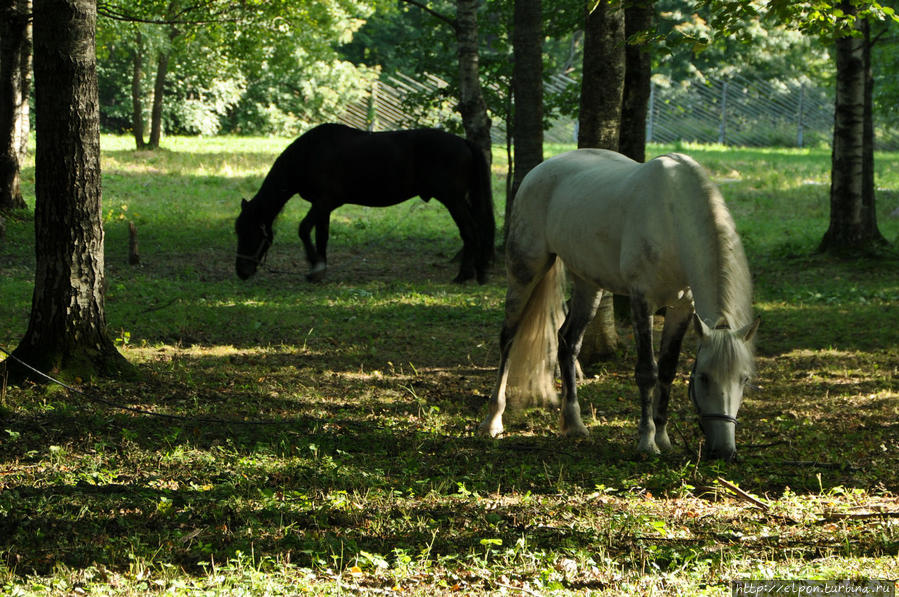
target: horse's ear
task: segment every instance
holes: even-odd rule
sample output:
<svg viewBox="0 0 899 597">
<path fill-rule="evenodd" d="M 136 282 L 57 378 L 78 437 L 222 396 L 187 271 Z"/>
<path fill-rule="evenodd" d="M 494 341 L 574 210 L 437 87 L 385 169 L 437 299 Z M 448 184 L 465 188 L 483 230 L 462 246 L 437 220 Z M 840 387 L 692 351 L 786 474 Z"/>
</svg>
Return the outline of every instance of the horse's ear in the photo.
<svg viewBox="0 0 899 597">
<path fill-rule="evenodd" d="M 737 333 L 738 336 L 742 338 L 744 342 L 748 342 L 752 339 L 756 332 L 759 326 L 760 322 L 760 317 L 757 317 L 754 321 L 740 329 Z"/>
<path fill-rule="evenodd" d="M 709 328 L 694 311 L 693 318 L 693 322 L 695 331 L 697 335 L 701 338 L 707 336 L 710 332 Z"/>
</svg>

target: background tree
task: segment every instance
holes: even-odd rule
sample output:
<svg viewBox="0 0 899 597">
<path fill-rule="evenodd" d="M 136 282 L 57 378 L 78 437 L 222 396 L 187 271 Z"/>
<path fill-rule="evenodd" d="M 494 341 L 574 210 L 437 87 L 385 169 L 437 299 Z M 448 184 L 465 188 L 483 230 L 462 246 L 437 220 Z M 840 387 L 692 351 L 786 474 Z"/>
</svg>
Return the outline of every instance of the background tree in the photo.
<svg viewBox="0 0 899 597">
<path fill-rule="evenodd" d="M 36 268 L 32 308 L 26 333 L 13 355 L 43 371 L 54 371 L 68 378 L 113 374 L 128 369 L 129 365 L 116 349 L 107 332 L 104 301 L 104 258 L 101 216 L 99 121 L 95 46 L 96 0 L 34 0 L 34 68 L 36 127 L 36 179 L 35 238 Z M 22 368 L 10 363 L 11 378 L 16 379 L 29 374 Z"/>
<path fill-rule="evenodd" d="M 888 244 L 877 227 L 874 192 L 874 152 L 872 99 L 873 79 L 871 72 L 871 44 L 869 19 L 859 15 L 854 3 L 846 1 L 840 3 L 839 8 L 852 21 L 850 30 L 839 33 L 836 40 L 836 91 L 830 198 L 830 223 L 818 250 L 838 253 L 876 250 Z"/>
<path fill-rule="evenodd" d="M 592 147 L 618 151 L 625 69 L 625 41 L 624 12 L 618 0 L 600 0 L 592 11 L 587 11 L 585 19 L 585 34 L 578 134 L 578 148 Z M 604 293 L 597 313 L 585 332 L 580 354 L 581 364 L 588 364 L 614 351 L 618 343 L 612 294 Z"/>
<path fill-rule="evenodd" d="M 879 2 L 865 2 L 854 0 L 841 0 L 830 2 L 790 2 L 783 0 L 770 1 L 762 12 L 751 0 L 706 0 L 715 17 L 714 28 L 719 35 L 734 35 L 739 39 L 739 22 L 761 15 L 787 26 L 834 42 L 836 78 L 835 105 L 830 198 L 830 225 L 818 249 L 838 254 L 877 251 L 887 243 L 877 229 L 873 184 L 873 106 L 871 80 L 866 74 L 870 68 L 870 40 L 866 33 L 867 23 L 871 18 L 879 21 L 898 20 L 894 9 Z M 869 137 L 868 150 L 865 141 L 866 133 Z"/>
<path fill-rule="evenodd" d="M 214 134 L 220 131 L 278 133 L 292 136 L 310 124 L 333 119 L 347 102 L 353 101 L 369 86 L 373 73 L 340 59 L 336 47 L 349 41 L 371 10 L 370 3 L 353 0 L 317 0 L 300 4 L 295 2 L 251 0 L 239 3 L 216 0 L 198 3 L 182 0 L 131 2 L 112 0 L 102 4 L 99 51 L 103 55 L 101 89 L 106 126 L 134 132 L 142 128 L 141 117 L 146 117 L 143 97 L 153 96 L 150 118 L 150 146 L 156 144 L 164 129 L 187 134 Z M 152 85 L 143 80 L 145 74 L 152 78 Z M 153 73 L 145 73 L 146 66 L 153 65 Z"/>
<path fill-rule="evenodd" d="M 652 63 L 651 40 L 654 12 L 652 0 L 633 0 L 625 3 L 625 69 L 619 132 L 619 152 L 639 162 L 645 161 L 646 130 L 646 119 L 651 87 Z"/>
<path fill-rule="evenodd" d="M 30 0 L 0 0 L 0 210 L 22 209 L 26 207 L 20 188 L 20 162 L 25 152 L 28 130 L 28 110 L 31 48 L 30 41 Z"/>
<path fill-rule="evenodd" d="M 578 133 L 578 147 L 593 147 L 617 151 L 619 143 L 619 129 L 624 83 L 625 56 L 624 15 L 620 2 L 616 0 L 599 0 L 593 9 L 587 11 L 585 18 L 585 33 Z"/>
<path fill-rule="evenodd" d="M 457 8 L 455 29 L 458 46 L 459 86 L 459 103 L 458 107 L 467 138 L 478 145 L 484 153 L 489 167 L 492 163 L 492 140 L 490 134 L 491 121 L 488 113 L 479 78 L 479 42 L 477 13 L 479 0 L 456 0 Z"/>
<path fill-rule="evenodd" d="M 145 148 L 143 110 L 142 94 L 141 90 L 144 67 L 144 49 L 143 36 L 140 30 L 135 28 L 135 43 L 132 66 L 131 92 L 132 104 L 132 130 L 135 140 L 136 148 L 140 150 Z"/>
<path fill-rule="evenodd" d="M 508 222 L 515 194 L 525 175 L 543 160 L 543 42 L 543 17 L 541 0 L 515 0 L 513 12 L 513 60 L 512 83 L 514 102 L 512 125 L 512 137 L 514 141 L 514 158 L 512 186 L 506 202 L 506 222 Z"/>
<path fill-rule="evenodd" d="M 492 161 L 491 121 L 481 82 L 481 38 L 478 12 L 482 3 L 478 0 L 456 0 L 452 2 L 428 2 L 416 0 L 402 0 L 403 8 L 388 12 L 375 20 L 380 26 L 389 23 L 389 30 L 411 33 L 408 39 L 385 39 L 383 32 L 376 32 L 377 26 L 364 30 L 359 42 L 344 50 L 347 55 L 368 63 L 384 60 L 388 65 L 408 66 L 409 72 L 428 72 L 442 76 L 445 81 L 456 81 L 449 91 L 455 93 L 457 110 L 461 118 L 461 125 L 467 138 L 481 147 L 490 165 Z M 455 45 L 448 44 L 443 27 L 434 28 L 434 24 L 449 26 L 454 35 Z M 367 46 L 365 41 L 383 40 L 396 48 L 385 48 L 383 44 L 378 44 L 376 49 Z M 410 32 L 409 16 L 422 26 L 413 28 L 418 33 Z M 422 53 L 422 47 L 430 48 Z"/>
</svg>

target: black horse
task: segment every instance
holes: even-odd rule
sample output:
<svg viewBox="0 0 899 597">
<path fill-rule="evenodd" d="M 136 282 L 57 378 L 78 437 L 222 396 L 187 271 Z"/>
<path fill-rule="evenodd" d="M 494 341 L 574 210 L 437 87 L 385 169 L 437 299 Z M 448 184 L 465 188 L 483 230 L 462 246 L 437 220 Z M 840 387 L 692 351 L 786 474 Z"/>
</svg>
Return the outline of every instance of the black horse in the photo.
<svg viewBox="0 0 899 597">
<path fill-rule="evenodd" d="M 311 208 L 299 225 L 299 232 L 311 269 L 307 276 L 310 281 L 320 281 L 325 275 L 330 213 L 345 203 L 377 207 L 390 206 L 419 195 L 425 201 L 435 198 L 447 208 L 459 230 L 463 243 L 461 269 L 454 281 L 461 282 L 474 278 L 483 284 L 494 249 L 495 224 L 489 171 L 482 151 L 471 142 L 440 130 L 426 129 L 370 133 L 339 124 L 323 124 L 300 136 L 276 159 L 255 197 L 249 201 L 243 200 L 235 226 L 238 238 L 236 273 L 243 280 L 256 273 L 273 241 L 272 224 L 288 200 L 296 193 L 311 203 Z M 310 233 L 314 227 L 317 235 L 313 244 Z"/>
</svg>

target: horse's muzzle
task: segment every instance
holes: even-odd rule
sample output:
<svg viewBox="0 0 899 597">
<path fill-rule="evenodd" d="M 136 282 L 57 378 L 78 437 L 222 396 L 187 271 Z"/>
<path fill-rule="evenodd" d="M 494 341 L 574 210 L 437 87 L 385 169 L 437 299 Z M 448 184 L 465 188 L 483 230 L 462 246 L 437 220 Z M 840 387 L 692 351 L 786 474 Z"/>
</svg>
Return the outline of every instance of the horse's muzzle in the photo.
<svg viewBox="0 0 899 597">
<path fill-rule="evenodd" d="M 730 449 L 726 449 L 710 450 L 708 453 L 708 460 L 722 460 L 729 463 L 737 460 L 737 453 L 736 449 L 732 448 Z"/>
<path fill-rule="evenodd" d="M 242 280 L 246 280 L 253 276 L 257 272 L 257 267 L 255 263 L 246 259 L 238 258 L 236 262 L 236 267 L 235 267 L 237 276 Z"/>
<path fill-rule="evenodd" d="M 705 436 L 706 444 L 704 451 L 707 457 L 712 460 L 723 460 L 731 463 L 736 457 L 736 441 L 735 437 L 736 419 L 732 417 L 721 415 L 701 417 L 701 428 Z"/>
</svg>

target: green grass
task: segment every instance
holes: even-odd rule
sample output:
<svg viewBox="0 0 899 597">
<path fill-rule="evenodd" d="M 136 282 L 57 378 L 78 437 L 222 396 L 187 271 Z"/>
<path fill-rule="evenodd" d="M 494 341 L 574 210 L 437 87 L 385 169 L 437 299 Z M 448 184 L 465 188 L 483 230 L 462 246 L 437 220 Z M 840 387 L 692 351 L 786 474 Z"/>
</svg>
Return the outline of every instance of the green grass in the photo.
<svg viewBox="0 0 899 597">
<path fill-rule="evenodd" d="M 309 285 L 295 228 L 306 206 L 294 199 L 278 222 L 268 270 L 243 283 L 233 272 L 233 223 L 241 197 L 250 197 L 287 139 L 169 138 L 163 152 L 133 152 L 128 138 L 103 139 L 108 324 L 122 351 L 142 372 L 135 382 L 96 381 L 83 386 L 94 396 L 145 410 L 188 417 L 169 421 L 117 410 L 50 387 L 7 388 L 0 395 L 0 592 L 15 594 L 336 594 L 360 592 L 413 594 L 729 594 L 730 580 L 753 578 L 899 578 L 899 446 L 895 422 L 899 413 L 899 280 L 896 259 L 838 261 L 813 253 L 827 225 L 829 155 L 823 151 L 752 150 L 711 147 L 651 147 L 650 154 L 684 150 L 707 166 L 721 186 L 743 236 L 755 281 L 755 308 L 763 318 L 758 345 L 758 379 L 741 412 L 739 463 L 695 462 L 700 435 L 686 395 L 684 370 L 676 383 L 671 454 L 649 459 L 634 455 L 638 411 L 628 330 L 618 356 L 589 370 L 580 395 L 591 438 L 576 443 L 556 437 L 557 415 L 533 410 L 511 419 L 505 439 L 484 440 L 471 435 L 493 384 L 504 293 L 500 263 L 486 286 L 452 286 L 459 239 L 448 214 L 436 203 L 412 202 L 381 210 L 345 206 L 333 215 L 328 280 Z M 33 223 L 26 215 L 10 220 L 0 248 L 0 345 L 11 350 L 26 329 L 32 289 Z M 899 154 L 878 155 L 879 221 L 884 237 L 899 241 L 899 220 L 888 216 L 899 204 Z M 127 265 L 128 221 L 137 225 L 142 266 Z M 758 497 L 766 506 L 758 508 L 717 481 L 719 477 Z M 498 213 L 502 214 L 503 154 L 494 169 Z M 209 418 L 252 421 L 248 424 L 201 422 Z M 32 190 L 33 166 L 24 171 L 26 192 Z"/>
</svg>

